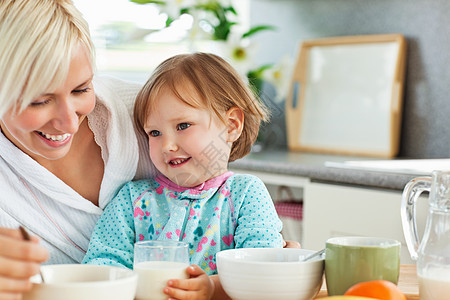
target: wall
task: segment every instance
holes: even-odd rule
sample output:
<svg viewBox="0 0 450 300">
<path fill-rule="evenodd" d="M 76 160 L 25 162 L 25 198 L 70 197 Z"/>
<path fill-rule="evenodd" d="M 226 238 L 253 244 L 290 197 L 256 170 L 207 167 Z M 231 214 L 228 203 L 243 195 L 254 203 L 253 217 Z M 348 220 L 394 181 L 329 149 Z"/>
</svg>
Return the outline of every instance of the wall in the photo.
<svg viewBox="0 0 450 300">
<path fill-rule="evenodd" d="M 262 24 L 273 24 L 279 29 L 274 32 L 265 32 L 254 37 L 261 44 L 257 59 L 264 63 L 276 61 L 286 54 L 296 57 L 299 44 L 302 40 L 322 37 L 346 35 L 401 33 L 407 38 L 408 48 L 401 144 L 400 156 L 415 158 L 437 158 L 450 157 L 450 71 L 450 1 L 446 0 L 250 0 L 251 25 Z M 280 144 L 286 143 L 284 139 L 277 139 Z M 275 118 L 276 123 L 281 122 Z"/>
</svg>

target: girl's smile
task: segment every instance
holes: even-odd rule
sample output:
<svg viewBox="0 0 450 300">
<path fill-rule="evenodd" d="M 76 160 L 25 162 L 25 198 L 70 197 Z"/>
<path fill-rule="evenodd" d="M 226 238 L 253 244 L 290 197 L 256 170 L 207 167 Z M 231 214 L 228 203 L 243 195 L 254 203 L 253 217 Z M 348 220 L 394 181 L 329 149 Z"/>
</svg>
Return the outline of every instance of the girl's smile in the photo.
<svg viewBox="0 0 450 300">
<path fill-rule="evenodd" d="M 180 167 L 184 164 L 188 163 L 190 161 L 191 157 L 187 157 L 189 158 L 183 158 L 173 159 L 168 162 L 168 164 L 172 167 Z"/>
</svg>

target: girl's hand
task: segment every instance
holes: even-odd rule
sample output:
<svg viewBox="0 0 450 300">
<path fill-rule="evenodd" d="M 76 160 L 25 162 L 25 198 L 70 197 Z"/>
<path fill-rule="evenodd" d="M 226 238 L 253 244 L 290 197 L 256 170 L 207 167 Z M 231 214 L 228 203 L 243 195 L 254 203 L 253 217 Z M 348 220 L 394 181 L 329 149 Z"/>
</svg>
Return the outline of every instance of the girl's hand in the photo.
<svg viewBox="0 0 450 300">
<path fill-rule="evenodd" d="M 168 281 L 167 287 L 164 288 L 164 293 L 171 297 L 168 299 L 187 300 L 208 300 L 213 298 L 215 286 L 214 283 L 210 278 L 198 265 L 192 265 L 187 268 L 187 272 L 190 277 L 189 279 L 172 279 Z"/>
<path fill-rule="evenodd" d="M 32 236 L 30 241 L 25 241 L 22 236 L 19 230 L 4 228 L 0 227 L 0 299 L 21 299 L 21 294 L 31 289 L 32 285 L 29 278 L 39 272 L 40 264 L 48 259 L 48 251 L 43 247 L 38 244 L 39 241 L 36 237 Z"/>
<path fill-rule="evenodd" d="M 283 240 L 283 248 L 301 248 L 301 246 L 299 242 L 295 241 L 287 241 Z"/>
</svg>

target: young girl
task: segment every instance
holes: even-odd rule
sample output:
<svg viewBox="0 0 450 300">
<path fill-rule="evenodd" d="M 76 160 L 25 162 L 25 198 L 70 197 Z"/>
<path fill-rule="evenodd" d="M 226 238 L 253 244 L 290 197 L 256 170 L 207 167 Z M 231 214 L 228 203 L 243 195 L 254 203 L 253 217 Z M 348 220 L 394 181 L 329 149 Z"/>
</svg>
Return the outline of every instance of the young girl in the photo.
<svg viewBox="0 0 450 300">
<path fill-rule="evenodd" d="M 122 265 L 132 269 L 133 261 L 133 246 L 136 241 L 149 240 L 177 240 L 189 243 L 191 262 L 194 266 L 187 268 L 191 278 L 184 280 L 170 280 L 164 292 L 173 298 L 184 299 L 195 292 L 193 299 L 215 299 L 224 297 L 217 275 L 208 277 L 217 273 L 215 254 L 220 250 L 248 247 L 282 247 L 283 243 L 280 233 L 282 226 L 267 190 L 261 180 L 254 176 L 234 174 L 227 169 L 228 163 L 248 154 L 251 146 L 257 137 L 260 121 L 266 119 L 267 114 L 262 104 L 258 102 L 234 69 L 220 57 L 204 53 L 196 53 L 175 56 L 166 60 L 158 67 L 137 96 L 134 113 L 135 123 L 148 136 L 149 152 L 152 161 L 160 173 L 155 179 L 136 181 L 126 184 L 108 206 L 96 226 L 84 262 L 90 263 Z"/>
</svg>

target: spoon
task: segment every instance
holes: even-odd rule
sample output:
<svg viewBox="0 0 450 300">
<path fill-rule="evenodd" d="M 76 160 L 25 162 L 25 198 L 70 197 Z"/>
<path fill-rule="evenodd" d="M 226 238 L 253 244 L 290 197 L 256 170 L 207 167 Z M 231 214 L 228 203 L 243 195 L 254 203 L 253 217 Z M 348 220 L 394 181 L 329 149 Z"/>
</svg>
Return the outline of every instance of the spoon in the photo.
<svg viewBox="0 0 450 300">
<path fill-rule="evenodd" d="M 26 230 L 23 226 L 19 226 L 19 229 L 22 235 L 23 239 L 27 241 L 31 240 L 30 236 Z M 41 282 L 44 283 L 45 283 L 43 275 L 40 269 L 39 272 L 41 278 Z"/>
<path fill-rule="evenodd" d="M 320 250 L 315 252 L 299 260 L 301 262 L 309 261 L 310 260 L 315 257 L 320 256 L 324 253 L 326 249 L 322 249 Z"/>
</svg>

